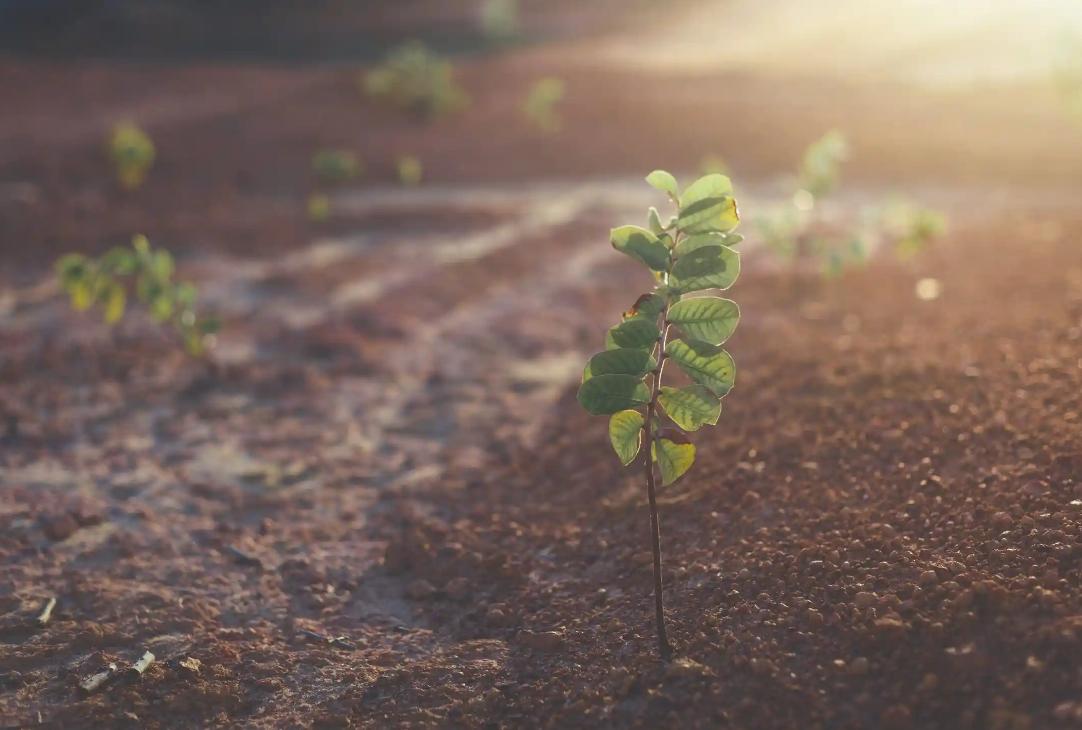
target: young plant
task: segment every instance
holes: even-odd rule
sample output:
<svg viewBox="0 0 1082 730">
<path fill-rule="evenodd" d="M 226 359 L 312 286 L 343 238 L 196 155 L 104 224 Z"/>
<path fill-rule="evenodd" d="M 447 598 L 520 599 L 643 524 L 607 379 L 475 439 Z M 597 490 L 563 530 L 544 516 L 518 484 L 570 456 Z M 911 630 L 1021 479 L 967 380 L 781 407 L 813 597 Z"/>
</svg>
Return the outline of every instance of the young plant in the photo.
<svg viewBox="0 0 1082 730">
<path fill-rule="evenodd" d="M 824 216 L 820 203 L 839 186 L 842 163 L 849 157 L 848 144 L 841 132 L 831 131 L 805 149 L 794 192 L 789 199 L 770 214 L 755 222 L 765 246 L 789 261 L 805 256 L 817 262 L 824 276 L 833 277 L 867 262 L 879 244 L 891 245 L 897 258 L 904 260 L 912 257 L 945 231 L 946 221 L 942 214 L 901 200 L 861 208 L 859 223 L 842 226 Z"/>
<path fill-rule="evenodd" d="M 565 84 L 562 79 L 554 77 L 546 77 L 537 81 L 531 88 L 523 105 L 523 112 L 527 119 L 539 130 L 548 134 L 553 134 L 559 131 L 562 125 L 562 120 L 557 107 L 565 95 Z"/>
<path fill-rule="evenodd" d="M 902 199 L 896 199 L 887 204 L 881 216 L 881 227 L 884 233 L 892 243 L 896 256 L 902 260 L 909 260 L 925 249 L 934 240 L 945 234 L 947 227 L 946 216 L 942 213 Z"/>
<path fill-rule="evenodd" d="M 95 304 L 101 305 L 104 321 L 114 326 L 123 319 L 131 293 L 147 307 L 152 318 L 158 322 L 172 324 L 190 355 L 203 356 L 220 326 L 217 318 L 198 315 L 196 309 L 197 289 L 189 282 L 175 282 L 173 277 L 175 268 L 173 257 L 166 249 L 152 249 L 145 236 L 137 235 L 133 239 L 131 248 L 115 247 L 96 259 L 79 254 L 67 254 L 57 261 L 56 270 L 61 286 L 69 295 L 72 307 L 78 311 L 85 311 Z"/>
<path fill-rule="evenodd" d="M 309 220 L 314 223 L 323 223 L 330 219 L 331 211 L 331 204 L 330 199 L 326 194 L 316 192 L 309 195 L 306 204 L 306 212 Z"/>
<path fill-rule="evenodd" d="M 450 63 L 430 50 L 422 43 L 415 41 L 400 46 L 389 54 L 382 65 L 370 71 L 362 77 L 362 90 L 370 96 L 426 120 L 460 110 L 468 103 L 468 97 L 454 79 L 453 67 Z"/>
<path fill-rule="evenodd" d="M 733 247 L 743 239 L 733 231 L 740 221 L 730 179 L 717 173 L 700 178 L 681 192 L 674 176 L 658 169 L 645 178 L 650 185 L 667 194 L 677 213 L 665 224 L 656 208 L 649 209 L 648 228 L 627 225 L 611 230 L 611 245 L 651 269 L 655 284 L 651 292 L 643 294 L 606 335 L 605 350 L 589 359 L 578 394 L 579 403 L 591 414 L 610 416 L 609 437 L 617 456 L 626 467 L 641 458 L 650 510 L 657 637 L 660 654 L 666 662 L 673 655 L 665 626 L 659 519 L 656 500 L 655 463 L 663 486 L 670 485 L 688 471 L 697 451 L 685 433 L 718 423 L 722 399 L 734 386 L 735 363 L 722 346 L 735 330 L 741 313 L 735 302 L 703 291 L 728 289 L 740 273 L 740 257 Z M 692 383 L 681 388 L 662 384 L 666 365 L 671 359 Z"/>
<path fill-rule="evenodd" d="M 119 183 L 125 190 L 132 190 L 141 186 L 155 159 L 155 147 L 148 135 L 135 125 L 130 123 L 121 123 L 113 127 L 109 143 L 109 154 Z"/>
<path fill-rule="evenodd" d="M 485 0 L 481 6 L 479 17 L 482 30 L 486 38 L 495 43 L 504 43 L 515 39 L 520 32 L 520 28 L 518 0 Z"/>
<path fill-rule="evenodd" d="M 396 168 L 399 181 L 403 186 L 412 187 L 419 185 L 423 178 L 423 167 L 421 162 L 417 157 L 410 155 L 403 155 L 398 158 L 396 162 Z"/>
<path fill-rule="evenodd" d="M 359 176 L 363 168 L 360 161 L 354 153 L 348 150 L 330 149 L 320 149 L 313 156 L 311 164 L 312 171 L 319 182 L 327 184 L 340 184 L 354 179 Z"/>
<path fill-rule="evenodd" d="M 838 186 L 841 165 L 849 158 L 849 147 L 845 136 L 837 130 L 833 130 L 808 146 L 804 153 L 799 174 L 799 188 L 814 198 L 819 198 L 833 191 Z"/>
<path fill-rule="evenodd" d="M 831 131 L 805 148 L 796 179 L 795 188 L 789 200 L 772 213 L 755 222 L 763 243 L 782 259 L 793 260 L 808 252 L 817 255 L 824 261 L 824 270 L 829 269 L 835 258 L 836 245 L 813 235 L 817 220 L 816 204 L 839 186 L 841 164 L 848 158 L 848 143 L 839 131 Z"/>
</svg>

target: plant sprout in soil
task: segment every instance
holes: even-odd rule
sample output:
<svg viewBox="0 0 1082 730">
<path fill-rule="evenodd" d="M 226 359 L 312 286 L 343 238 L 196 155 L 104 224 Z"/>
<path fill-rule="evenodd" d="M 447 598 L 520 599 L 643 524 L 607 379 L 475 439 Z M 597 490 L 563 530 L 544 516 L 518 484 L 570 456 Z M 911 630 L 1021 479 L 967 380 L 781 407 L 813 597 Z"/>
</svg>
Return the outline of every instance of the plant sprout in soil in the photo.
<svg viewBox="0 0 1082 730">
<path fill-rule="evenodd" d="M 153 249 L 145 236 L 138 235 L 133 238 L 131 247 L 116 246 L 96 259 L 75 253 L 62 256 L 55 265 L 60 284 L 70 297 L 71 306 L 77 311 L 87 310 L 96 304 L 101 307 L 104 321 L 111 326 L 120 322 L 125 315 L 128 300 L 133 294 L 138 301 L 146 306 L 152 318 L 159 323 L 172 325 L 189 354 L 201 357 L 211 345 L 220 327 L 218 318 L 200 315 L 196 310 L 197 288 L 189 282 L 179 282 L 174 279 L 175 264 L 172 255 L 164 248 Z"/>
<path fill-rule="evenodd" d="M 730 179 L 720 174 L 705 175 L 681 191 L 674 176 L 658 169 L 645 180 L 667 195 L 677 211 L 665 224 L 656 208 L 649 209 L 648 228 L 628 225 L 611 230 L 611 245 L 650 269 L 654 283 L 607 333 L 604 350 L 589 359 L 578 394 L 579 403 L 591 414 L 609 416 L 609 438 L 618 457 L 625 466 L 639 461 L 643 467 L 650 514 L 657 640 L 661 657 L 667 662 L 672 656 L 664 615 L 660 526 L 656 496 L 655 464 L 663 487 L 672 484 L 691 468 L 697 450 L 686 434 L 717 423 L 721 410 L 721 400 L 734 386 L 735 363 L 722 346 L 733 333 L 741 315 L 736 302 L 708 292 L 729 289 L 740 273 L 740 256 L 733 247 L 743 239 L 733 231 L 740 221 Z M 691 382 L 679 388 L 663 384 L 664 367 L 671 359 Z"/>
</svg>

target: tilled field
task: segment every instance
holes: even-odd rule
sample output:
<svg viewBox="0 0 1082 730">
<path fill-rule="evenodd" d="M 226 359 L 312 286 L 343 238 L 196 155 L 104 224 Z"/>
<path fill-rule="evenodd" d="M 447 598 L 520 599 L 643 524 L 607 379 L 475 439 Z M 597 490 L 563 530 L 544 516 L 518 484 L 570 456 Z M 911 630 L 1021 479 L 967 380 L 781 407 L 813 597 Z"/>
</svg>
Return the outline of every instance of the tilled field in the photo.
<svg viewBox="0 0 1082 730">
<path fill-rule="evenodd" d="M 895 149 L 869 149 L 861 174 L 879 179 L 838 198 L 842 219 L 897 181 L 943 167 L 945 181 L 909 189 L 951 215 L 951 234 L 911 263 L 883 253 L 837 280 L 775 261 L 750 238 L 735 291 L 745 316 L 731 346 L 741 373 L 718 428 L 696 434 L 697 469 L 662 495 L 668 610 L 679 659 L 666 667 L 654 657 L 648 521 L 638 470 L 622 470 L 608 448 L 603 420 L 585 416 L 573 398 L 584 360 L 648 281 L 605 244 L 610 225 L 639 220 L 654 196 L 629 174 L 653 155 L 690 166 L 706 140 L 681 138 L 655 119 L 596 124 L 632 107 L 606 70 L 582 70 L 599 94 L 568 117 L 568 135 L 540 142 L 508 122 L 514 107 L 489 86 L 471 113 L 431 138 L 343 100 L 340 116 L 308 118 L 297 110 L 342 100 L 353 79 L 343 71 L 91 69 L 74 82 L 54 68 L 8 63 L 9 91 L 42 125 L 0 121 L 0 718 L 11 727 L 193 726 L 914 728 L 1032 730 L 1082 726 L 1082 222 L 1067 180 L 1073 158 L 1040 148 L 1046 176 L 963 185 L 995 166 L 1021 170 L 1037 142 L 951 150 L 951 134 L 929 141 L 918 128 L 894 130 Z M 115 245 L 139 229 L 170 248 L 227 325 L 210 362 L 192 361 L 148 321 L 136 317 L 114 331 L 67 309 L 47 270 L 57 252 Z M 738 189 L 747 221 L 774 199 L 773 169 L 837 111 L 813 106 L 814 91 L 797 88 L 795 112 L 764 138 L 752 121 L 736 122 Z M 98 139 L 117 110 L 152 109 L 163 158 L 145 189 L 123 197 L 103 174 Z M 360 119 L 372 183 L 333 193 L 334 218 L 322 227 L 303 220 L 304 169 L 313 144 L 339 143 Z M 435 182 L 407 192 L 380 185 L 392 153 L 422 140 Z M 541 50 L 470 66 L 471 79 L 524 79 Z M 716 83 L 719 108 L 779 93 L 750 76 Z M 89 89 L 81 120 L 31 90 L 47 81 Z M 1031 122 L 1003 111 L 974 135 L 1000 141 Z M 882 119 L 868 111 L 855 117 L 857 144 L 882 132 Z M 915 281 L 932 275 L 943 289 L 932 302 L 914 296 Z M 989 108 L 981 103 L 951 113 L 959 131 Z M 119 671 L 93 693 L 79 685 L 113 663 Z M 123 671 L 149 649 L 157 659 L 140 678 Z M 678 85 L 668 100 L 677 110 L 701 104 Z M 53 597 L 57 605 L 43 627 L 35 619 Z M 1063 135 L 1063 123 L 1043 120 L 1041 129 Z M 468 125 L 492 130 L 480 142 Z"/>
</svg>

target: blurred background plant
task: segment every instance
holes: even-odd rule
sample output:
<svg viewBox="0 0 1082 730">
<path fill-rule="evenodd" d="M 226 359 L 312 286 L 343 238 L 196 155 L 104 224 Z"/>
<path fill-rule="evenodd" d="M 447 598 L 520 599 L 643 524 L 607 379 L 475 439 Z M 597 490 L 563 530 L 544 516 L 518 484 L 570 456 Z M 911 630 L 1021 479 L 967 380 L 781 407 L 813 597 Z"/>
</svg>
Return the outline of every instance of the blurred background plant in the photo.
<svg viewBox="0 0 1082 730">
<path fill-rule="evenodd" d="M 468 105 L 469 97 L 454 78 L 454 69 L 451 63 L 419 41 L 409 41 L 390 52 L 382 64 L 362 75 L 361 86 L 364 93 L 373 98 L 424 120 L 429 120 L 461 110 Z"/>
<path fill-rule="evenodd" d="M 196 310 L 197 290 L 192 283 L 174 281 L 175 265 L 173 257 L 165 248 L 152 249 L 146 236 L 136 235 L 130 247 L 116 246 L 96 259 L 75 253 L 63 256 L 56 262 L 55 269 L 61 286 L 69 296 L 72 308 L 83 312 L 96 304 L 100 306 L 105 323 L 111 326 L 120 323 L 127 310 L 127 303 L 131 294 L 148 309 L 150 315 L 157 323 L 172 324 L 186 349 L 192 356 L 202 356 L 212 344 L 220 326 L 218 318 L 198 315 Z"/>
<path fill-rule="evenodd" d="M 562 79 L 550 76 L 538 80 L 531 86 L 523 106 L 523 113 L 534 127 L 547 134 L 554 134 L 562 128 L 562 119 L 558 107 L 565 97 L 566 85 Z"/>
<path fill-rule="evenodd" d="M 325 184 L 339 184 L 355 180 L 363 171 L 363 164 L 355 153 L 342 149 L 320 149 L 313 156 L 311 164 L 312 171 L 318 182 Z"/>
<path fill-rule="evenodd" d="M 899 197 L 887 202 L 880 215 L 880 228 L 887 239 L 893 243 L 893 250 L 900 260 L 909 260 L 927 248 L 932 241 L 947 234 L 947 219 L 943 213 L 920 205 L 904 198 Z"/>
<path fill-rule="evenodd" d="M 306 204 L 306 213 L 309 220 L 314 223 L 322 223 L 329 220 L 331 212 L 331 205 L 329 196 L 323 193 L 316 192 L 309 195 Z"/>
<path fill-rule="evenodd" d="M 835 277 L 849 269 L 865 264 L 876 250 L 888 246 L 901 261 L 910 259 L 946 232 L 946 217 L 942 214 L 900 197 L 866 206 L 859 211 L 856 221 L 846 224 L 835 221 L 823 208 L 823 202 L 840 186 L 842 165 L 849 157 L 849 144 L 841 132 L 833 130 L 809 145 L 804 152 L 796 178 L 795 190 L 787 199 L 756 221 L 757 231 L 764 244 L 778 256 L 791 262 L 803 258 L 813 258 L 825 276 Z"/>
<path fill-rule="evenodd" d="M 505 43 L 516 39 L 521 31 L 518 0 L 485 0 L 481 5 L 479 17 L 482 32 L 486 38 L 495 43 Z"/>
<path fill-rule="evenodd" d="M 156 156 L 155 146 L 149 136 L 134 123 L 125 122 L 114 125 L 108 143 L 109 155 L 113 165 L 118 182 L 126 190 L 136 189 L 143 184 Z"/>
<path fill-rule="evenodd" d="M 803 154 L 798 183 L 799 188 L 794 197 L 811 196 L 812 200 L 796 207 L 810 209 L 815 199 L 826 195 L 835 190 L 839 183 L 841 166 L 849 157 L 849 144 L 844 135 L 838 130 L 832 130 L 808 146 Z"/>
<path fill-rule="evenodd" d="M 400 183 L 405 186 L 412 187 L 420 184 L 423 178 L 423 167 L 421 161 L 416 157 L 412 155 L 403 155 L 398 158 L 396 162 L 397 175 Z"/>
</svg>

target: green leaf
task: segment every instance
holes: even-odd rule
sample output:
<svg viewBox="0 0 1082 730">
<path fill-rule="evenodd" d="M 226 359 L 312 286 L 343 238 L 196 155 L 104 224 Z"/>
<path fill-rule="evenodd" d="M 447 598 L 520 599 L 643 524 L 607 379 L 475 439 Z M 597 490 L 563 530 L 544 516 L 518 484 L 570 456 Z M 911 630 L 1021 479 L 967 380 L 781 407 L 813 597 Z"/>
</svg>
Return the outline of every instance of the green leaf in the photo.
<svg viewBox="0 0 1082 730">
<path fill-rule="evenodd" d="M 652 318 L 656 318 L 664 308 L 666 303 L 665 298 L 656 294 L 644 294 L 639 297 L 629 310 L 625 311 L 623 316 L 625 320 L 637 317 Z"/>
<path fill-rule="evenodd" d="M 648 212 L 648 225 L 651 231 L 655 234 L 660 235 L 664 232 L 665 228 L 660 219 L 660 215 L 658 211 L 655 207 L 651 206 Z"/>
<path fill-rule="evenodd" d="M 175 269 L 175 265 L 172 257 L 170 253 L 163 249 L 159 249 L 153 252 L 151 263 L 151 268 L 155 276 L 161 281 L 165 282 L 171 279 Z"/>
<path fill-rule="evenodd" d="M 728 339 L 736 328 L 740 314 L 738 305 L 733 301 L 718 297 L 696 297 L 679 301 L 671 307 L 668 314 L 668 321 L 678 326 L 689 337 L 709 344 L 720 345 Z"/>
<path fill-rule="evenodd" d="M 658 190 L 666 193 L 675 201 L 680 198 L 679 186 L 674 176 L 666 171 L 662 170 L 655 170 L 645 177 L 646 182 Z"/>
<path fill-rule="evenodd" d="M 709 389 L 701 385 L 696 384 L 679 389 L 666 386 L 661 388 L 658 401 L 664 409 L 666 413 L 678 426 L 686 431 L 696 431 L 704 425 L 716 425 L 721 412 L 721 402 Z"/>
<path fill-rule="evenodd" d="M 220 319 L 215 316 L 207 316 L 200 319 L 196 325 L 196 329 L 204 335 L 210 335 L 217 334 L 221 329 L 222 324 Z"/>
<path fill-rule="evenodd" d="M 689 442 L 681 435 L 673 434 L 671 438 L 664 437 L 656 439 L 652 447 L 653 455 L 658 464 L 661 473 L 663 486 L 669 486 L 687 472 L 694 462 L 696 450 L 694 445 Z"/>
<path fill-rule="evenodd" d="M 595 354 L 586 366 L 589 377 L 610 374 L 622 374 L 633 375 L 641 378 L 657 365 L 649 349 L 618 348 Z"/>
<path fill-rule="evenodd" d="M 712 391 L 717 397 L 723 397 L 731 390 L 735 382 L 735 364 L 729 353 L 717 346 L 696 340 L 686 341 L 674 338 L 666 344 L 666 353 L 686 374 L 696 382 Z"/>
<path fill-rule="evenodd" d="M 56 271 L 62 285 L 65 289 L 69 289 L 77 282 L 83 280 L 89 275 L 90 269 L 89 263 L 86 257 L 80 254 L 67 254 L 59 259 L 56 264 Z"/>
<path fill-rule="evenodd" d="M 739 217 L 735 201 L 732 196 L 732 186 L 728 177 L 718 174 L 713 174 L 702 177 L 686 189 L 680 199 L 680 212 L 678 218 L 678 228 L 685 233 L 727 232 L 736 227 L 739 222 Z"/>
<path fill-rule="evenodd" d="M 194 307 L 197 297 L 197 290 L 195 286 L 188 282 L 182 282 L 177 285 L 174 291 L 176 302 L 179 306 L 186 308 Z"/>
<path fill-rule="evenodd" d="M 610 415 L 623 410 L 632 409 L 647 404 L 650 399 L 650 393 L 641 379 L 631 375 L 619 374 L 607 374 L 592 377 L 581 385 L 577 396 L 578 400 L 585 410 L 594 415 Z"/>
<path fill-rule="evenodd" d="M 112 325 L 119 321 L 124 315 L 126 304 L 126 293 L 124 287 L 118 283 L 114 282 L 109 285 L 106 291 L 104 302 L 104 319 L 106 323 Z"/>
<path fill-rule="evenodd" d="M 609 424 L 609 435 L 611 443 L 622 464 L 626 466 L 633 462 L 637 455 L 641 445 L 644 417 L 636 410 L 623 410 L 611 416 Z"/>
<path fill-rule="evenodd" d="M 84 278 L 71 283 L 68 288 L 70 295 L 72 308 L 77 311 L 83 311 L 89 308 L 93 304 L 94 298 L 94 293 L 91 279 Z"/>
<path fill-rule="evenodd" d="M 681 292 L 691 292 L 709 288 L 728 289 L 734 282 L 740 273 L 740 258 L 738 253 L 727 247 L 718 245 L 699 248 L 678 259 L 672 270 L 673 280 L 670 285 Z"/>
<path fill-rule="evenodd" d="M 636 226 L 626 225 L 611 230 L 610 239 L 614 248 L 636 259 L 655 271 L 666 271 L 670 258 L 669 250 L 652 231 Z"/>
<path fill-rule="evenodd" d="M 743 236 L 733 232 L 726 233 L 712 232 L 684 236 L 674 250 L 675 255 L 679 257 L 685 256 L 697 249 L 702 247 L 719 245 L 732 247 L 743 241 Z"/>
<path fill-rule="evenodd" d="M 101 269 L 114 275 L 121 276 L 132 274 L 136 270 L 138 263 L 135 253 L 130 249 L 118 246 L 109 250 L 100 260 Z"/>
<path fill-rule="evenodd" d="M 183 336 L 186 350 L 192 357 L 199 357 L 203 355 L 206 350 L 205 338 L 193 329 L 186 329 Z"/>
<path fill-rule="evenodd" d="M 139 300 L 148 304 L 156 299 L 163 294 L 164 290 L 163 286 L 158 280 L 147 273 L 143 273 L 136 279 L 136 293 Z"/>
<path fill-rule="evenodd" d="M 622 348 L 652 348 L 659 337 L 660 333 L 655 322 L 647 318 L 639 317 L 633 317 L 610 329 L 613 341 L 616 346 Z"/>
<path fill-rule="evenodd" d="M 172 316 L 174 308 L 173 301 L 169 295 L 163 291 L 156 297 L 149 302 L 149 307 L 153 318 L 158 322 L 165 322 Z"/>
</svg>

